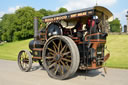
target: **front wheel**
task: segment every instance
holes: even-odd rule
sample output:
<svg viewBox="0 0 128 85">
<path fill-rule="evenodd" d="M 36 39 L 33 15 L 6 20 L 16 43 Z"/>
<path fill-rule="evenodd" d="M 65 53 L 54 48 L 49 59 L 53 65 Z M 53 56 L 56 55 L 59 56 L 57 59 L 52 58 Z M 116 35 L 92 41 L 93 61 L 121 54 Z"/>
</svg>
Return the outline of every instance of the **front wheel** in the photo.
<svg viewBox="0 0 128 85">
<path fill-rule="evenodd" d="M 44 47 L 43 56 L 44 64 L 43 64 L 45 68 L 49 75 L 50 76 L 53 78 L 58 79 L 62 79 L 60 80 L 65 79 L 70 77 L 77 71 L 79 64 L 80 59 L 79 55 L 79 52 L 77 47 L 73 40 L 71 38 L 64 36 L 54 36 L 50 38 L 46 43 Z"/>
<path fill-rule="evenodd" d="M 21 70 L 26 72 L 30 71 L 30 70 L 32 66 L 32 57 L 31 53 L 27 50 L 23 50 L 19 52 L 18 59 L 18 64 Z"/>
</svg>

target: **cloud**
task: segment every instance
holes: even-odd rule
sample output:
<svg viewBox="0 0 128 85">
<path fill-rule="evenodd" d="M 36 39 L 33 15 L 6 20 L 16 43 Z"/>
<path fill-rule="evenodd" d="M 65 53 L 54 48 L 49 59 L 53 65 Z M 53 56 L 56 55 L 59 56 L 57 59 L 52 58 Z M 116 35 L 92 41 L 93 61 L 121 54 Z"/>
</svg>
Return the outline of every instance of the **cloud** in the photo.
<svg viewBox="0 0 128 85">
<path fill-rule="evenodd" d="M 13 13 L 20 8 L 22 7 L 20 6 L 15 6 L 17 7 L 12 7 L 8 8 L 7 12 L 1 11 L 0 12 L 0 18 L 5 14 Z"/>
<path fill-rule="evenodd" d="M 122 11 L 117 13 L 114 13 L 115 18 L 118 18 L 120 21 L 122 25 L 126 25 L 127 24 L 126 17 L 126 16 L 128 9 L 126 9 Z"/>
<path fill-rule="evenodd" d="M 91 7 L 96 5 L 96 1 L 97 1 L 98 5 L 105 6 L 110 6 L 116 3 L 117 1 L 118 0 L 66 0 L 66 3 L 62 6 L 68 9 L 69 10 L 71 10 L 83 8 Z"/>
<path fill-rule="evenodd" d="M 13 13 L 21 7 L 22 6 L 15 6 L 17 7 L 12 7 L 8 8 L 8 13 Z"/>
<path fill-rule="evenodd" d="M 6 12 L 0 12 L 0 17 L 2 17 L 5 13 Z"/>
</svg>

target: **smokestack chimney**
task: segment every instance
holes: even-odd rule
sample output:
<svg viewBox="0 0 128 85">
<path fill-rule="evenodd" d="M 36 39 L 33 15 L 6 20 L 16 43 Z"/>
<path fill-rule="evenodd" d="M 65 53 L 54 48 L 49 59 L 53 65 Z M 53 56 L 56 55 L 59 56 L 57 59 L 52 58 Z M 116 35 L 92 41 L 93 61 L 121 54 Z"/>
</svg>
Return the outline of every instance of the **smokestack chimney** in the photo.
<svg viewBox="0 0 128 85">
<path fill-rule="evenodd" d="M 38 21 L 37 17 L 34 17 L 34 40 L 38 40 L 39 36 L 38 31 Z"/>
</svg>

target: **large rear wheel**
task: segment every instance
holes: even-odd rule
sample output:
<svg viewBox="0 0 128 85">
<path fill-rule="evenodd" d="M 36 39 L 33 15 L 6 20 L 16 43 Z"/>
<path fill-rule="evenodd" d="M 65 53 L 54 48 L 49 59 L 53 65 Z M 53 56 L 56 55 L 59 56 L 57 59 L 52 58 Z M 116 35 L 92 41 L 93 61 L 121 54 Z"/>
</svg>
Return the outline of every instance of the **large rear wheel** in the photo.
<svg viewBox="0 0 128 85">
<path fill-rule="evenodd" d="M 78 48 L 77 47 L 73 40 L 71 38 L 64 36 L 54 36 L 50 38 L 46 43 L 44 47 L 43 56 L 44 64 L 43 64 L 49 75 L 50 76 L 53 78 L 58 79 L 65 79 L 70 77 L 77 71 L 79 64 L 80 59 L 79 54 Z"/>
</svg>

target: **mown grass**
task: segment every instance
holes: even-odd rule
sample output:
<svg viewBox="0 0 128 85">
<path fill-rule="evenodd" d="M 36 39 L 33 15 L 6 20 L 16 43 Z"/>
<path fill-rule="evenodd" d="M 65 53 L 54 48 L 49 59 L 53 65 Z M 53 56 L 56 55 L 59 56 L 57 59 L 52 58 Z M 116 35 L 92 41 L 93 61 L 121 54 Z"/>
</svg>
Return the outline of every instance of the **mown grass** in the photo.
<svg viewBox="0 0 128 85">
<path fill-rule="evenodd" d="M 13 60 L 17 60 L 18 52 L 19 54 L 20 50 L 27 49 L 29 50 L 28 44 L 29 46 L 29 41 L 33 39 L 27 39 L 29 40 L 18 41 L 11 43 L 7 43 L 0 45 L 0 59 Z"/>
<path fill-rule="evenodd" d="M 109 35 L 107 43 L 107 46 L 109 50 L 111 55 L 106 64 L 108 67 L 121 68 L 127 68 L 128 70 L 128 35 Z"/>
<path fill-rule="evenodd" d="M 111 55 L 107 62 L 106 61 L 106 66 L 110 67 L 119 68 L 127 68 L 128 70 L 128 35 L 109 35 L 107 39 L 107 46 L 109 50 Z M 15 60 L 17 60 L 17 56 L 20 50 L 24 49 L 28 49 L 29 51 L 28 44 L 29 46 L 29 41 L 33 39 L 29 39 L 27 40 L 19 41 L 11 43 L 7 43 L 3 45 L 0 45 L 0 59 Z"/>
</svg>

